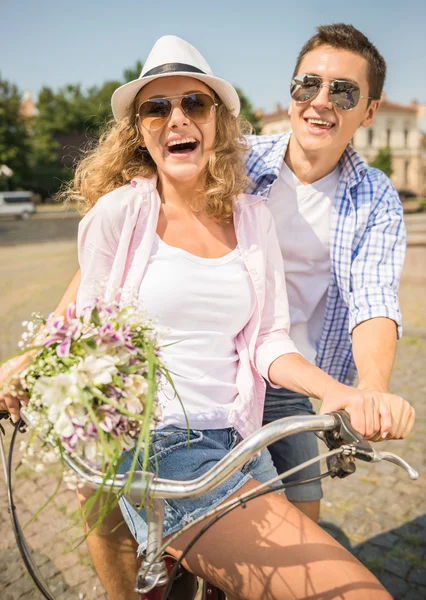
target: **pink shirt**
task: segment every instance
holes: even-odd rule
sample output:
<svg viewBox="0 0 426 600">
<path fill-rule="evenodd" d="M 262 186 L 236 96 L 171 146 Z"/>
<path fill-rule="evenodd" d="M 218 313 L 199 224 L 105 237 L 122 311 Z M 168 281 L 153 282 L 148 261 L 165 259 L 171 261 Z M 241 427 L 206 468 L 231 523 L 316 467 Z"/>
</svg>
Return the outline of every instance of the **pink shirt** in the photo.
<svg viewBox="0 0 426 600">
<path fill-rule="evenodd" d="M 248 323 L 236 337 L 236 347 L 239 357 L 237 380 L 238 396 L 229 417 L 230 424 L 244 437 L 261 427 L 265 392 L 265 384 L 270 366 L 275 359 L 284 354 L 298 352 L 288 335 L 290 323 L 282 257 L 272 217 L 262 198 L 243 194 L 234 201 L 234 225 L 239 248 L 252 282 L 256 297 L 256 308 Z M 150 179 L 136 178 L 130 184 L 117 189 L 102 197 L 80 222 L 78 238 L 78 252 L 82 278 L 77 298 L 77 311 L 91 303 L 96 292 L 94 282 L 106 282 L 105 294 L 108 299 L 116 298 L 124 305 L 129 298 L 137 296 L 149 259 L 156 231 L 161 201 L 156 188 L 156 176 Z"/>
</svg>

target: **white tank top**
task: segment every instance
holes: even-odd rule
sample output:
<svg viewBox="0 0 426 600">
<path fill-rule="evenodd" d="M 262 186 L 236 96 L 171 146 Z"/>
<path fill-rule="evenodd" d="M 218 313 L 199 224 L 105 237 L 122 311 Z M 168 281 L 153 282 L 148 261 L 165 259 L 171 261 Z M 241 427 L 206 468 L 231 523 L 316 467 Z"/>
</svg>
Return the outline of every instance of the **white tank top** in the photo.
<svg viewBox="0 0 426 600">
<path fill-rule="evenodd" d="M 141 285 L 139 296 L 142 306 L 150 316 L 157 319 L 162 329 L 162 358 L 171 375 L 186 412 L 191 429 L 216 429 L 229 427 L 228 416 L 237 395 L 236 379 L 239 359 L 235 344 L 235 337 L 249 321 L 255 306 L 254 291 L 238 247 L 223 257 L 214 259 L 201 258 L 179 248 L 169 246 L 156 235 L 148 266 Z M 172 425 L 186 427 L 183 409 L 170 384 L 164 379 L 160 385 L 159 400 L 163 416 L 157 427 Z"/>
</svg>

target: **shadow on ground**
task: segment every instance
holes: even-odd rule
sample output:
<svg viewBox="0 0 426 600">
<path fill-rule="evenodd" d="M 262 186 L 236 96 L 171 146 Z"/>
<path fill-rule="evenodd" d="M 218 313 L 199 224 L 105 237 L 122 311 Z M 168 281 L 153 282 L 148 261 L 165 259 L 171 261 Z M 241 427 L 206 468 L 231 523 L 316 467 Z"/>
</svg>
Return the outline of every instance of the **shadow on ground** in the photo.
<svg viewBox="0 0 426 600">
<path fill-rule="evenodd" d="M 322 522 L 321 526 L 338 541 L 355 555 L 366 566 L 371 570 L 396 600 L 426 600 L 426 514 L 398 527 L 380 534 L 356 545 L 352 545 L 344 531 L 333 523 Z"/>
</svg>

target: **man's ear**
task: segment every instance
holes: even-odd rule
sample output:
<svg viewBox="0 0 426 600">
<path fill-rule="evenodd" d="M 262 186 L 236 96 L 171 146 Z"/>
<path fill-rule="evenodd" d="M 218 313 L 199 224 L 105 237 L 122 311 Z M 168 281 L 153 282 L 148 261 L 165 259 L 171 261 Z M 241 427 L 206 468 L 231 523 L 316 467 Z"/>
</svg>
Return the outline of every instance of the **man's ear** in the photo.
<svg viewBox="0 0 426 600">
<path fill-rule="evenodd" d="M 359 126 L 366 127 L 370 126 L 378 109 L 379 109 L 381 101 L 379 100 L 372 100 L 367 110 L 363 120 Z"/>
</svg>

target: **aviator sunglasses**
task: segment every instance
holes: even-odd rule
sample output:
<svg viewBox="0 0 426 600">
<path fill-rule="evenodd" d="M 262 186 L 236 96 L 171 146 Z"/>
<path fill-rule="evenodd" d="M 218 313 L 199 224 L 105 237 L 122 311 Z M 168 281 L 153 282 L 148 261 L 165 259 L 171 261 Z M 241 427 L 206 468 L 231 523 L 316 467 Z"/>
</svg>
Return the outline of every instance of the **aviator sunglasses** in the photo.
<svg viewBox="0 0 426 600">
<path fill-rule="evenodd" d="M 310 101 L 316 97 L 320 91 L 321 87 L 325 86 L 329 88 L 329 97 L 334 106 L 339 110 L 346 111 L 354 109 L 361 98 L 370 99 L 373 97 L 361 96 L 359 86 L 355 83 L 350 81 L 335 79 L 327 80 L 328 83 L 324 82 L 323 78 L 317 75 L 301 74 L 294 77 L 290 84 L 290 96 L 298 103 L 305 103 Z"/>
<path fill-rule="evenodd" d="M 199 124 L 204 124 L 211 121 L 218 105 L 210 95 L 203 93 L 192 93 L 183 95 L 154 98 L 147 100 L 140 105 L 137 114 L 143 127 L 149 131 L 153 131 L 159 129 L 166 123 L 170 116 L 173 108 L 176 103 L 178 104 L 185 115 L 193 122 Z"/>
</svg>

